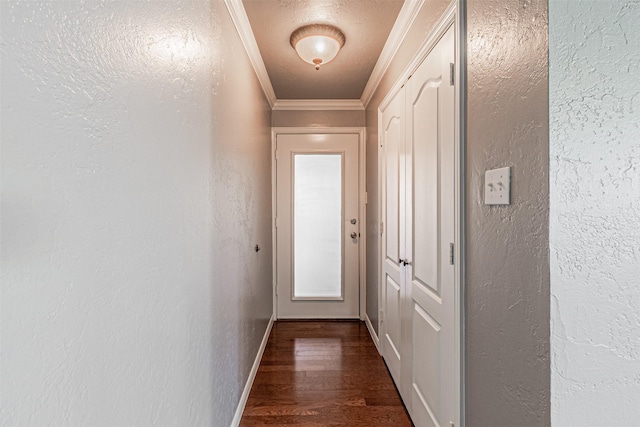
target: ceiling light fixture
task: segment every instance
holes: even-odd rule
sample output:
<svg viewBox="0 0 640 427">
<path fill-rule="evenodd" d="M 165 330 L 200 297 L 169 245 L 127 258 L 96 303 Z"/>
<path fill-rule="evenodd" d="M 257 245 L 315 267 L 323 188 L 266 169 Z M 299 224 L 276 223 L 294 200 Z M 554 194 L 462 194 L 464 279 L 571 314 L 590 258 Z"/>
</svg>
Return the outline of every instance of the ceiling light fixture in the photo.
<svg viewBox="0 0 640 427">
<path fill-rule="evenodd" d="M 304 61 L 315 66 L 318 71 L 320 67 L 334 59 L 345 42 L 345 37 L 341 30 L 331 25 L 319 24 L 312 24 L 298 28 L 291 34 L 290 41 L 291 45 L 296 51 L 299 57 Z"/>
</svg>

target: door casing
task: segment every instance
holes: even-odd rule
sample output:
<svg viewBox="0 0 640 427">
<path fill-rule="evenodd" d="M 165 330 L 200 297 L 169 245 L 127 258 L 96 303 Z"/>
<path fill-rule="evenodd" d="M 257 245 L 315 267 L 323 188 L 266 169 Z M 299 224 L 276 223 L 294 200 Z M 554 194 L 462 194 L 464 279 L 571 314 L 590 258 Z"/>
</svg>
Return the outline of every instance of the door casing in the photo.
<svg viewBox="0 0 640 427">
<path fill-rule="evenodd" d="M 271 144 L 272 184 L 272 235 L 276 236 L 276 149 L 277 135 L 282 134 L 292 135 L 301 134 L 358 134 L 358 162 L 359 166 L 358 181 L 358 209 L 360 225 L 359 250 L 359 320 L 365 320 L 366 308 L 366 205 L 366 139 L 366 129 L 362 127 L 273 127 Z M 277 298 L 276 294 L 277 284 L 277 270 L 273 268 L 273 315 L 277 320 Z M 277 266 L 277 256 L 276 239 L 272 238 L 273 265 Z"/>
</svg>

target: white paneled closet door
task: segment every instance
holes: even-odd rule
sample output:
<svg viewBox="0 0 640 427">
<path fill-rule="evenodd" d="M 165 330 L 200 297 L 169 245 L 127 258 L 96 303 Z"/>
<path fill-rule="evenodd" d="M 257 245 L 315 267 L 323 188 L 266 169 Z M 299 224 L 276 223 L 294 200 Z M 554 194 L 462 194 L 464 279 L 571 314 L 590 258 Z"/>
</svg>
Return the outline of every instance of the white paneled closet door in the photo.
<svg viewBox="0 0 640 427">
<path fill-rule="evenodd" d="M 444 34 L 406 84 L 381 113 L 382 150 L 381 155 L 381 211 L 384 229 L 381 238 L 381 326 L 382 352 L 416 426 L 448 426 L 456 419 L 457 387 L 457 370 L 455 352 L 455 273 L 450 253 L 455 237 L 455 92 L 450 72 L 455 59 L 454 31 L 453 26 Z"/>
</svg>

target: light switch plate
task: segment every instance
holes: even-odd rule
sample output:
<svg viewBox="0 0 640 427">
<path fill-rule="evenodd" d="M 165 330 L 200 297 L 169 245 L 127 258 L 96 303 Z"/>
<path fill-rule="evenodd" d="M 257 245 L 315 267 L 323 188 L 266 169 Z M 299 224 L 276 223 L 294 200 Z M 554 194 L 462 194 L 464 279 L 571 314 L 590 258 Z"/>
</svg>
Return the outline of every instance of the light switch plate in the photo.
<svg viewBox="0 0 640 427">
<path fill-rule="evenodd" d="M 485 171 L 485 191 L 484 193 L 486 205 L 510 205 L 510 167 L 505 167 L 503 168 Z"/>
</svg>

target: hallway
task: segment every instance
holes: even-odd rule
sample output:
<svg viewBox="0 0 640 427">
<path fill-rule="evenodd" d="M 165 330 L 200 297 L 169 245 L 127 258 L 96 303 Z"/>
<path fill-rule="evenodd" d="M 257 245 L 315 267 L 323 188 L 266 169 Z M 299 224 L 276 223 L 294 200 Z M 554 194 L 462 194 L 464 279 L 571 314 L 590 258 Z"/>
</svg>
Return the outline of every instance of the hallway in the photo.
<svg viewBox="0 0 640 427">
<path fill-rule="evenodd" d="M 409 379 L 414 367 L 449 380 L 457 388 L 429 395 L 451 397 L 453 415 L 437 423 L 446 427 L 512 427 L 639 426 L 640 412 L 640 69 L 640 0 L 308 0 L 30 1 L 0 1 L 0 426 L 127 426 L 230 427 L 264 425 L 411 425 L 375 344 L 386 352 L 390 324 L 398 325 L 395 351 L 406 364 L 387 363 L 393 373 Z M 277 297 L 290 294 L 278 287 L 277 227 L 284 228 L 273 199 L 277 194 L 277 133 L 359 133 L 358 214 L 343 218 L 343 241 L 357 247 L 358 317 L 366 323 L 282 322 Z M 442 100 L 435 85 L 454 89 L 456 155 L 454 180 L 421 179 L 417 173 L 437 172 L 434 144 L 423 162 L 406 154 L 427 146 L 410 142 L 412 123 L 438 131 L 443 123 L 425 107 L 418 115 L 409 112 L 418 94 Z M 290 42 L 296 30 L 314 24 L 338 27 L 346 40 L 338 56 L 319 70 L 302 59 Z M 434 345 L 412 346 L 449 330 L 428 310 L 418 311 L 412 300 L 454 289 L 454 358 L 437 356 Z M 421 195 L 440 195 L 425 183 L 453 183 L 458 229 L 452 240 L 414 219 L 452 219 Z M 419 66 L 455 15 L 455 56 L 417 90 Z M 425 287 L 424 275 L 439 280 L 453 264 L 455 287 Z M 412 382 L 399 385 L 411 414 L 420 399 Z M 414 255 L 431 251 L 441 270 L 423 268 Z M 507 168 L 507 181 L 490 185 L 486 172 Z M 509 204 L 489 205 L 485 198 L 498 188 Z M 390 209 L 385 188 L 395 188 L 399 209 Z M 405 139 L 397 146 L 384 139 L 392 130 Z M 382 115 L 391 100 L 397 100 L 399 114 Z M 440 376 L 439 361 L 461 374 Z M 422 323 L 423 336 L 401 326 Z M 413 192 L 410 178 L 422 184 Z"/>
<path fill-rule="evenodd" d="M 377 351 L 364 323 L 355 321 L 278 321 L 274 325 L 247 403 L 240 426 L 280 425 L 297 426 L 412 426 L 410 420 L 383 361 Z"/>
</svg>

